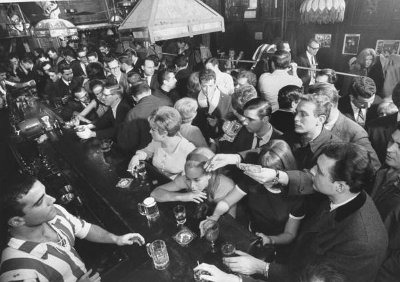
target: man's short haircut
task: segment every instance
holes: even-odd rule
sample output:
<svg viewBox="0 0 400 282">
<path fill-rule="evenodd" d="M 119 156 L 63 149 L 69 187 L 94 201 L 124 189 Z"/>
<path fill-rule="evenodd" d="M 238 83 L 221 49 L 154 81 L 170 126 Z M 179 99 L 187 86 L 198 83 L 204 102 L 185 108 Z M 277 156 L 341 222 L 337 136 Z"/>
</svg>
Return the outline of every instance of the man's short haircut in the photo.
<svg viewBox="0 0 400 282">
<path fill-rule="evenodd" d="M 130 80 L 129 82 L 133 85 L 135 85 L 135 84 L 143 82 L 143 78 L 141 77 L 139 73 L 138 73 L 133 70 L 132 70 L 127 73 L 127 78 L 131 79 Z"/>
<path fill-rule="evenodd" d="M 317 76 L 324 76 L 324 75 L 328 77 L 328 83 L 335 84 L 337 80 L 337 76 L 335 71 L 334 70 L 329 68 L 325 68 L 318 72 L 317 71 Z"/>
<path fill-rule="evenodd" d="M 57 74 L 57 72 L 55 68 L 53 67 L 52 67 L 48 69 L 49 74 L 50 72 L 53 73 Z"/>
<path fill-rule="evenodd" d="M 49 61 L 45 61 L 40 64 L 40 69 L 43 69 L 45 67 L 43 66 L 50 65 L 51 67 L 51 63 Z"/>
<path fill-rule="evenodd" d="M 131 57 L 133 56 L 138 57 L 137 52 L 137 51 L 132 48 L 127 48 L 124 52 L 123 54 L 127 56 Z"/>
<path fill-rule="evenodd" d="M 187 66 L 188 62 L 188 60 L 187 56 L 181 55 L 179 55 L 176 57 L 174 62 L 177 67 L 180 68 Z"/>
<path fill-rule="evenodd" d="M 327 83 L 321 82 L 323 83 L 318 83 L 309 86 L 309 93 L 315 93 L 323 95 L 325 95 L 329 98 L 332 105 L 336 107 L 338 104 L 339 98 L 340 98 L 339 94 L 337 90 L 333 84 Z"/>
<path fill-rule="evenodd" d="M 208 58 L 205 63 L 206 64 L 210 63 L 211 64 L 214 66 L 219 66 L 219 62 L 217 58 L 213 57 L 209 58 Z"/>
<path fill-rule="evenodd" d="M 276 45 L 276 47 L 277 51 L 281 50 L 285 50 L 285 44 L 288 44 L 290 46 L 289 42 L 285 40 L 283 40 L 279 41 Z"/>
<path fill-rule="evenodd" d="M 332 181 L 344 181 L 350 188 L 350 192 L 357 193 L 368 187 L 372 184 L 374 173 L 370 155 L 366 149 L 354 143 L 332 143 L 323 148 L 322 154 L 336 161 L 331 169 L 330 174 Z"/>
<path fill-rule="evenodd" d="M 97 52 L 92 51 L 94 52 L 89 52 L 87 55 L 87 57 L 93 57 L 98 58 L 98 56 Z"/>
<path fill-rule="evenodd" d="M 203 69 L 199 74 L 199 79 L 200 83 L 207 82 L 214 80 L 215 83 L 216 81 L 216 74 L 213 70 L 207 69 Z"/>
<path fill-rule="evenodd" d="M 281 88 L 278 93 L 278 100 L 279 108 L 282 109 L 290 109 L 292 106 L 292 102 L 298 103 L 300 99 L 300 98 L 303 94 L 303 89 L 300 87 L 293 85 L 288 85 Z"/>
<path fill-rule="evenodd" d="M 53 47 L 49 47 L 51 48 L 48 48 L 46 52 L 47 54 L 51 51 L 53 53 L 54 53 L 58 54 L 57 50 Z"/>
<path fill-rule="evenodd" d="M 28 56 L 24 56 L 21 60 L 22 63 L 25 63 L 34 64 L 32 59 Z"/>
<path fill-rule="evenodd" d="M 85 51 L 82 47 L 77 50 L 77 54 L 81 53 L 82 52 L 86 52 L 86 49 Z M 87 55 L 86 54 L 86 56 L 87 56 Z"/>
<path fill-rule="evenodd" d="M 123 87 L 118 84 L 107 84 L 107 82 L 104 86 L 104 89 L 106 89 L 110 90 L 111 94 L 114 94 L 119 96 L 120 97 L 124 96 L 123 95 Z"/>
<path fill-rule="evenodd" d="M 158 76 L 158 81 L 160 85 L 162 85 L 164 81 L 164 80 L 168 80 L 168 76 L 171 72 L 172 73 L 174 74 L 174 70 L 173 70 L 169 68 L 166 69 L 161 71 Z"/>
<path fill-rule="evenodd" d="M 101 47 L 110 49 L 110 45 L 106 42 L 103 40 L 101 42 L 100 40 L 99 48 L 101 48 Z"/>
<path fill-rule="evenodd" d="M 307 47 L 308 46 L 312 43 L 313 43 L 313 42 L 318 44 L 319 45 L 321 44 L 314 38 L 310 38 L 307 43 Z"/>
<path fill-rule="evenodd" d="M 317 281 L 330 282 L 345 282 L 347 281 L 344 275 L 340 273 L 339 272 L 333 265 L 330 265 L 326 263 L 323 263 L 319 262 L 319 263 L 307 265 L 302 272 L 298 282 L 313 282 Z"/>
<path fill-rule="evenodd" d="M 350 88 L 350 94 L 355 98 L 360 97 L 368 99 L 369 98 L 376 94 L 376 87 L 375 82 L 371 78 L 364 76 L 360 77 L 357 77 L 353 78 L 351 87 Z"/>
<path fill-rule="evenodd" d="M 132 64 L 132 60 L 129 56 L 123 55 L 124 56 L 120 56 L 118 59 L 118 60 L 121 64 L 125 64 L 123 63 L 130 65 Z"/>
<path fill-rule="evenodd" d="M 327 96 L 320 94 L 306 94 L 308 95 L 304 95 L 300 98 L 300 102 L 306 102 L 311 103 L 315 105 L 314 114 L 315 117 L 319 117 L 319 116 L 323 115 L 326 117 L 326 121 L 328 120 L 332 106 L 330 100 Z"/>
<path fill-rule="evenodd" d="M 108 57 L 107 60 L 104 61 L 108 64 L 107 65 L 114 61 L 116 61 L 120 66 L 120 63 L 118 59 L 114 57 Z"/>
<path fill-rule="evenodd" d="M 147 83 L 143 81 L 144 82 L 138 83 L 132 86 L 130 90 L 130 94 L 135 97 L 136 97 L 145 93 L 147 93 L 151 92 L 151 90 Z"/>
<path fill-rule="evenodd" d="M 146 60 L 150 60 L 154 62 L 155 67 L 159 66 L 160 62 L 160 60 L 158 56 L 154 54 L 148 56 L 145 58 L 145 62 Z"/>
<path fill-rule="evenodd" d="M 247 78 L 248 83 L 253 86 L 256 87 L 257 85 L 257 77 L 255 73 L 251 71 L 245 70 L 241 70 L 243 71 L 240 71 L 237 77 L 237 79 L 243 78 Z"/>
<path fill-rule="evenodd" d="M 97 79 L 92 79 L 94 80 L 90 80 L 89 85 L 89 89 L 92 90 L 93 90 L 94 87 L 99 85 L 103 87 L 104 87 L 105 83 L 103 80 Z"/>
<path fill-rule="evenodd" d="M 65 70 L 72 70 L 72 69 L 70 65 L 65 63 L 62 63 L 59 67 L 59 71 L 62 75 L 63 74 Z"/>
<path fill-rule="evenodd" d="M 256 89 L 251 85 L 245 85 L 239 87 L 235 89 L 234 94 L 233 92 L 231 102 L 233 109 L 235 109 L 239 114 L 243 114 L 243 108 L 246 103 L 251 100 L 255 98 L 257 98 L 258 95 Z"/>
<path fill-rule="evenodd" d="M 86 67 L 86 71 L 89 79 L 103 79 L 105 78 L 103 66 L 100 63 L 96 62 L 92 62 L 94 63 L 89 63 Z"/>
<path fill-rule="evenodd" d="M 277 50 L 272 57 L 272 61 L 274 64 L 276 69 L 284 69 L 289 68 L 291 61 L 291 56 L 289 52 L 281 50 Z"/>
<path fill-rule="evenodd" d="M 243 107 L 243 112 L 245 112 L 247 110 L 257 110 L 257 114 L 260 119 L 264 118 L 265 117 L 269 117 L 270 119 L 272 112 L 272 108 L 269 102 L 265 100 L 262 98 L 256 98 L 249 100 Z"/>
<path fill-rule="evenodd" d="M 393 102 L 397 107 L 400 111 L 400 82 L 398 83 L 397 83 L 392 92 L 392 98 Z"/>
<path fill-rule="evenodd" d="M 73 88 L 73 94 L 83 92 L 83 91 L 87 92 L 85 88 L 82 86 L 78 85 L 78 86 Z"/>
<path fill-rule="evenodd" d="M 0 205 L 1 225 L 3 232 L 8 229 L 3 229 L 3 227 L 6 228 L 9 219 L 15 216 L 24 216 L 23 209 L 25 206 L 18 201 L 29 192 L 34 184 L 38 180 L 34 177 L 29 175 L 22 174 L 24 175 L 19 175 L 19 174 L 6 180 L 6 183 L 1 184 L 3 188 L 0 197 Z"/>
<path fill-rule="evenodd" d="M 18 59 L 19 61 L 19 57 L 17 53 L 15 52 L 13 52 L 9 54 L 8 59 L 10 60 L 14 58 Z"/>
<path fill-rule="evenodd" d="M 65 57 L 70 56 L 68 57 L 76 58 L 76 54 L 75 53 L 72 49 L 68 48 L 67 47 L 64 51 L 64 55 Z"/>
</svg>

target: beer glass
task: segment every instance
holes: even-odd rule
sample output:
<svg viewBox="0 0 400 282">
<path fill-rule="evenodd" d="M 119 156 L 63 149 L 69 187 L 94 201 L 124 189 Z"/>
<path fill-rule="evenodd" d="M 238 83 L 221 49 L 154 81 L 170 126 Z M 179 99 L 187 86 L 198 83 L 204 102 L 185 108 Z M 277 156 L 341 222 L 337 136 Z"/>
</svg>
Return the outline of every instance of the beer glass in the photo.
<svg viewBox="0 0 400 282">
<path fill-rule="evenodd" d="M 148 220 L 153 220 L 159 217 L 159 212 L 157 204 L 154 198 L 153 197 L 149 197 L 145 199 L 144 199 L 143 203 L 138 203 L 138 209 L 140 214 L 146 216 Z"/>
<path fill-rule="evenodd" d="M 152 258 L 155 269 L 160 270 L 166 269 L 168 267 L 169 261 L 169 257 L 165 242 L 162 240 L 156 240 L 151 243 L 146 244 L 147 251 L 150 257 Z"/>
</svg>

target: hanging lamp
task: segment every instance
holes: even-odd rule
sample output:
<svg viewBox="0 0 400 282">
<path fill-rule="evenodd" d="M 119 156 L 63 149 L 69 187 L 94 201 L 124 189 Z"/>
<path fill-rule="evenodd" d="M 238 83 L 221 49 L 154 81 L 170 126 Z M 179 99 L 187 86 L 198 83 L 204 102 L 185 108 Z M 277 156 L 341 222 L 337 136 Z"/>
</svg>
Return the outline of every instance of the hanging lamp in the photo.
<svg viewBox="0 0 400 282">
<path fill-rule="evenodd" d="M 44 19 L 37 23 L 35 27 L 35 35 L 38 37 L 66 37 L 71 36 L 79 34 L 78 33 L 76 26 L 72 23 L 66 20 L 62 19 Z"/>
<path fill-rule="evenodd" d="M 341 22 L 344 20 L 345 8 L 346 5 L 345 0 L 304 0 L 300 7 L 301 23 L 310 23 L 327 24 Z"/>
</svg>

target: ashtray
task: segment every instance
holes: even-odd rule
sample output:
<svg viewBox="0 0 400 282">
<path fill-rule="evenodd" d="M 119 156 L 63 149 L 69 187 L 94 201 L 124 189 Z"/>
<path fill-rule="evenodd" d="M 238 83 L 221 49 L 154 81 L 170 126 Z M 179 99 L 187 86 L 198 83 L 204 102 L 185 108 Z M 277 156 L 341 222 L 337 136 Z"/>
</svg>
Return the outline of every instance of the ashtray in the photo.
<svg viewBox="0 0 400 282">
<path fill-rule="evenodd" d="M 128 189 L 130 186 L 133 180 L 132 178 L 121 178 L 116 185 L 117 188 L 126 189 Z"/>
<path fill-rule="evenodd" d="M 178 233 L 173 236 L 173 238 L 179 245 L 183 246 L 187 246 L 196 236 L 196 234 L 194 233 L 189 229 L 185 227 L 178 232 Z"/>
</svg>

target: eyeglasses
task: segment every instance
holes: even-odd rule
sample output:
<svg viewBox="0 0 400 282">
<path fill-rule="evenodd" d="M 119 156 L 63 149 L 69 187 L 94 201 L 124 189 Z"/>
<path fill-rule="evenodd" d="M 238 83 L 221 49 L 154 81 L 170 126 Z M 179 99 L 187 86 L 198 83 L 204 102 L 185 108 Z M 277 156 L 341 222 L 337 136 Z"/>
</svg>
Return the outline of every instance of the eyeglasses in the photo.
<svg viewBox="0 0 400 282">
<path fill-rule="evenodd" d="M 115 93 L 105 94 L 104 93 L 104 92 L 100 94 L 100 97 L 107 97 L 115 95 Z"/>
<path fill-rule="evenodd" d="M 319 50 L 319 47 L 315 47 L 315 48 L 309 45 L 308 47 L 312 49 L 313 50 Z"/>
</svg>

